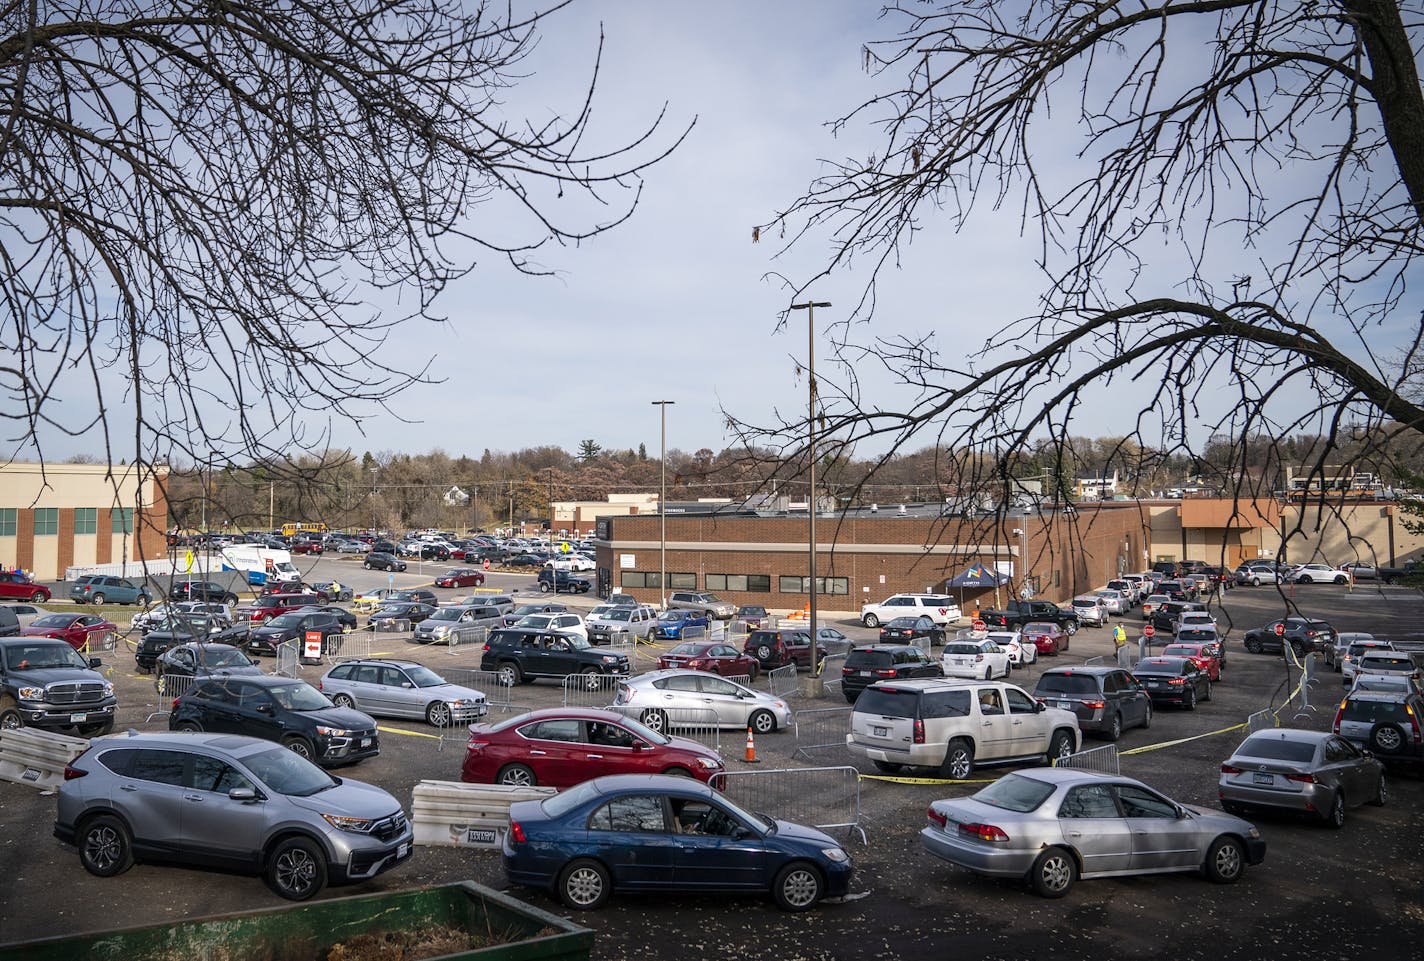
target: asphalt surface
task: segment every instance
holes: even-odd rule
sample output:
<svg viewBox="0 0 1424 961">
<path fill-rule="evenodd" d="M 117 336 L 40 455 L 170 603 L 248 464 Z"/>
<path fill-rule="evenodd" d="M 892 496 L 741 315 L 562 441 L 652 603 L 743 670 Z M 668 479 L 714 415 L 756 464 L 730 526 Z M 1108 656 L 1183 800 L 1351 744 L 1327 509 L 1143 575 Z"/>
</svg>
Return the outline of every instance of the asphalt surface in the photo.
<svg viewBox="0 0 1424 961">
<path fill-rule="evenodd" d="M 1269 844 L 1266 860 L 1233 886 L 1214 886 L 1195 874 L 1081 882 L 1063 901 L 1040 900 L 1018 883 L 977 878 L 923 853 L 918 837 L 926 806 L 935 798 L 973 793 L 981 784 L 901 784 L 868 777 L 860 781 L 860 820 L 869 842 L 846 841 L 857 866 L 854 898 L 797 915 L 784 914 L 762 897 L 616 896 L 607 909 L 575 917 L 596 931 L 595 958 L 879 959 L 898 958 L 1211 959 L 1417 957 L 1424 938 L 1424 780 L 1414 771 L 1392 770 L 1388 806 L 1351 809 L 1344 830 L 1334 831 L 1285 816 L 1254 819 Z M 258 879 L 200 870 L 141 864 L 116 879 L 94 878 L 81 869 L 76 852 L 51 838 L 55 798 L 15 784 L 0 781 L 0 945 L 33 938 L 154 923 L 282 904 Z M 1236 638 L 1285 611 L 1288 602 L 1345 630 L 1370 631 L 1380 636 L 1416 635 L 1424 600 L 1408 588 L 1298 587 L 1292 599 L 1270 588 L 1234 590 L 1226 597 L 1223 623 L 1230 622 L 1228 669 L 1212 700 L 1192 712 L 1160 708 L 1151 729 L 1125 732 L 1119 751 L 1197 738 L 1122 757 L 1122 770 L 1182 802 L 1215 806 L 1218 767 L 1245 734 L 1232 728 L 1252 712 L 1279 704 L 1295 683 L 1279 657 L 1247 655 Z M 408 804 L 412 787 L 420 779 L 458 780 L 464 733 L 436 740 L 431 729 L 413 722 L 384 721 L 382 756 L 337 772 L 381 785 Z M 323 899 L 469 879 L 505 888 L 497 852 L 422 846 L 408 864 L 369 883 L 324 891 Z M 152 678 L 138 674 L 122 653 L 112 662 L 121 700 L 120 728 L 163 729 L 165 720 L 145 721 L 158 704 Z M 759 769 L 857 763 L 841 745 L 793 761 L 794 735 L 780 731 L 758 740 Z M 1041 669 L 1111 652 L 1108 629 L 1084 629 L 1064 655 L 1014 673 L 1010 680 L 1030 690 Z M 1328 729 L 1342 690 L 1335 674 L 1325 673 L 1313 694 L 1314 711 L 1287 710 L 1285 720 L 1295 726 Z M 379 652 L 415 657 L 439 670 L 477 667 L 477 650 L 413 647 L 394 637 Z M 309 578 L 337 577 L 358 587 L 385 586 L 385 574 L 361 572 L 348 562 L 324 561 Z M 518 688 L 518 699 L 538 708 L 561 703 L 558 685 L 541 682 Z M 729 770 L 744 770 L 741 739 L 729 731 L 722 743 Z M 516 895 L 562 915 L 568 913 L 544 892 L 515 890 Z M 531 585 L 532 575 L 495 575 L 490 585 L 506 588 Z M 835 707 L 844 700 L 795 698 L 794 708 Z M 838 626 L 860 640 L 874 634 L 848 621 Z M 424 582 L 414 572 L 396 578 L 401 585 Z M 997 777 L 1005 768 L 976 771 L 975 779 Z M 306 667 L 301 674 L 313 682 L 325 668 Z M 594 599 L 574 598 L 569 606 L 588 607 Z M 1141 621 L 1131 614 L 1125 621 L 1132 634 Z M 427 564 L 426 580 L 444 566 Z"/>
</svg>

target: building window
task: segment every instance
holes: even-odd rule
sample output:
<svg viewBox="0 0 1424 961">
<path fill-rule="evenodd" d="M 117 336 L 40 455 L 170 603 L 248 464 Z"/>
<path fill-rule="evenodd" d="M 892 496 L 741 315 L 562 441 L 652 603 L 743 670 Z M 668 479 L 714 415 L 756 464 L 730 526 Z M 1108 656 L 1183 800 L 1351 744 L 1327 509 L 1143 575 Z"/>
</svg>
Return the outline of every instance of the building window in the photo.
<svg viewBox="0 0 1424 961">
<path fill-rule="evenodd" d="M 827 578 L 819 577 L 816 580 L 818 595 L 849 595 L 848 578 L 840 577 Z M 781 575 L 779 579 L 779 592 L 784 593 L 807 594 L 809 586 L 809 577 Z"/>
<path fill-rule="evenodd" d="M 112 533 L 131 534 L 133 530 L 133 508 L 120 508 L 110 510 L 111 515 Z"/>
<path fill-rule="evenodd" d="M 17 533 L 17 509 L 13 508 L 0 509 L 0 536 L 15 536 Z"/>
<path fill-rule="evenodd" d="M 95 534 L 97 530 L 97 508 L 76 508 L 74 515 L 74 531 L 75 535 L 86 534 Z"/>
<path fill-rule="evenodd" d="M 770 593 L 770 575 L 712 574 L 706 574 L 706 587 L 708 591 L 723 591 L 757 593 Z"/>
<path fill-rule="evenodd" d="M 620 578 L 620 586 L 626 588 L 660 588 L 660 572 L 622 572 Z"/>
<path fill-rule="evenodd" d="M 34 534 L 37 536 L 58 535 L 58 508 L 36 508 L 34 512 Z"/>
<path fill-rule="evenodd" d="M 695 573 L 685 572 L 669 572 L 669 588 L 675 590 L 697 590 L 697 578 Z"/>
</svg>

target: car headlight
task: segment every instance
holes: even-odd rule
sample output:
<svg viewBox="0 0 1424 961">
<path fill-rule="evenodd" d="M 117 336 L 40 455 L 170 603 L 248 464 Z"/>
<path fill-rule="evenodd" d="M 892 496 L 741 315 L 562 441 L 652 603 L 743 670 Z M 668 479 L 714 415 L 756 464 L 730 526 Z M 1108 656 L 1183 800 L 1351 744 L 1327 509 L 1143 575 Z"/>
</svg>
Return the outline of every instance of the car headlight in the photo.
<svg viewBox="0 0 1424 961">
<path fill-rule="evenodd" d="M 449 634 L 451 629 L 449 626 L 436 626 L 432 632 L 434 636 L 444 636 Z"/>
<path fill-rule="evenodd" d="M 370 819 L 352 817 L 323 813 L 322 817 L 333 826 L 341 830 L 353 833 L 369 833 L 374 822 Z"/>
<path fill-rule="evenodd" d="M 21 687 L 18 692 L 18 696 L 20 700 L 40 701 L 44 699 L 44 688 L 40 687 Z"/>
<path fill-rule="evenodd" d="M 352 732 L 348 730 L 330 727 L 318 726 L 316 728 L 317 733 L 326 736 L 335 736 L 340 737 L 349 736 Z"/>
<path fill-rule="evenodd" d="M 789 708 L 785 701 L 778 700 L 773 702 L 773 706 L 784 710 Z"/>
<path fill-rule="evenodd" d="M 707 770 L 715 770 L 720 769 L 722 765 L 718 761 L 711 758 L 699 757 L 697 760 L 700 767 Z"/>
<path fill-rule="evenodd" d="M 843 862 L 848 860 L 848 856 L 842 848 L 833 848 L 821 849 L 821 853 L 830 860 L 836 862 Z"/>
<path fill-rule="evenodd" d="M 103 689 L 103 697 L 109 697 L 114 696 L 114 685 L 110 682 L 106 682 Z"/>
<path fill-rule="evenodd" d="M 616 663 L 619 659 L 616 657 L 606 655 L 601 658 L 604 663 Z"/>
<path fill-rule="evenodd" d="M 1253 839 L 1259 839 L 1261 836 L 1259 831 L 1256 827 L 1252 826 L 1248 833 L 1248 836 Z"/>
</svg>

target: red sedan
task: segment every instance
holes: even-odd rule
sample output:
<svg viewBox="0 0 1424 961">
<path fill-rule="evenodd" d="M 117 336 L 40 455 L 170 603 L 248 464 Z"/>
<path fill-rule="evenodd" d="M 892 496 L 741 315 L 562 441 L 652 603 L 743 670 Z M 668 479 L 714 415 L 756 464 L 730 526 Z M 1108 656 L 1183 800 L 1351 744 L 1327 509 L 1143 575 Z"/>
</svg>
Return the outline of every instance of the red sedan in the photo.
<svg viewBox="0 0 1424 961">
<path fill-rule="evenodd" d="M 678 668 L 706 671 L 725 676 L 749 676 L 754 682 L 758 673 L 758 663 L 756 658 L 722 642 L 692 641 L 679 644 L 658 658 L 659 670 Z"/>
<path fill-rule="evenodd" d="M 77 650 L 92 642 L 91 647 L 98 648 L 105 636 L 111 637 L 117 633 L 117 625 L 97 615 L 57 613 L 39 618 L 21 629 L 21 635 L 63 639 Z"/>
<path fill-rule="evenodd" d="M 691 739 L 665 736 L 614 712 L 588 709 L 554 708 L 525 713 L 495 725 L 472 724 L 461 774 L 462 781 L 472 783 L 497 783 L 521 786 L 540 785 L 565 788 L 605 774 L 656 773 L 690 776 L 705 782 L 725 768 L 716 752 Z"/>
<path fill-rule="evenodd" d="M 437 587 L 446 588 L 474 587 L 482 586 L 485 582 L 485 576 L 483 572 L 466 568 L 461 568 L 449 571 L 437 578 L 434 583 Z"/>
<path fill-rule="evenodd" d="M 1214 682 L 1219 681 L 1221 676 L 1221 661 L 1218 655 L 1219 648 L 1215 642 L 1210 643 L 1174 643 L 1167 646 L 1160 652 L 1162 656 L 1182 657 L 1192 661 L 1198 668 L 1207 672 L 1210 680 Z"/>
<path fill-rule="evenodd" d="M 293 544 L 291 550 L 291 554 L 320 555 L 324 553 L 324 546 L 321 542 L 313 541 L 306 541 Z"/>
<path fill-rule="evenodd" d="M 1060 652 L 1068 650 L 1070 638 L 1059 625 L 1051 622 L 1034 622 L 1025 625 L 1021 630 L 1023 641 L 1034 644 L 1038 654 L 1055 656 Z"/>
</svg>

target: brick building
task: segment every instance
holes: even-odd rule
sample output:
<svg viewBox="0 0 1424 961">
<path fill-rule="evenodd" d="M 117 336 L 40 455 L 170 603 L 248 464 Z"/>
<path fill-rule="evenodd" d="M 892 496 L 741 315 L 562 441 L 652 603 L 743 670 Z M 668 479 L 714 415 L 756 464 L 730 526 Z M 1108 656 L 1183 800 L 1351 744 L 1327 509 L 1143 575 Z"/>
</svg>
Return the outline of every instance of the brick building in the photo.
<svg viewBox="0 0 1424 961">
<path fill-rule="evenodd" d="M 900 592 L 942 592 L 950 579 L 975 561 L 1012 577 L 1006 591 L 1018 592 L 1027 584 L 1037 597 L 1059 601 L 1099 586 L 1121 572 L 1141 570 L 1147 558 L 1148 517 L 1128 502 L 1107 502 L 1078 507 L 1074 513 L 1035 513 L 996 519 L 948 517 L 939 505 L 906 505 L 905 511 L 856 510 L 817 517 L 818 607 L 828 612 L 858 612 L 861 605 Z M 808 520 L 804 511 L 769 513 L 720 511 L 701 514 L 667 514 L 666 546 L 667 589 L 708 590 L 735 604 L 760 604 L 774 611 L 800 610 L 808 601 Z M 660 517 L 654 513 L 600 518 L 596 532 L 598 590 L 604 594 L 616 589 L 653 604 L 661 600 Z M 965 608 L 994 602 L 994 590 L 963 594 Z"/>
<path fill-rule="evenodd" d="M 41 580 L 62 579 L 66 567 L 166 558 L 165 533 L 169 522 L 166 494 L 167 467 L 14 463 L 0 464 L 0 565 L 22 568 Z"/>
</svg>

